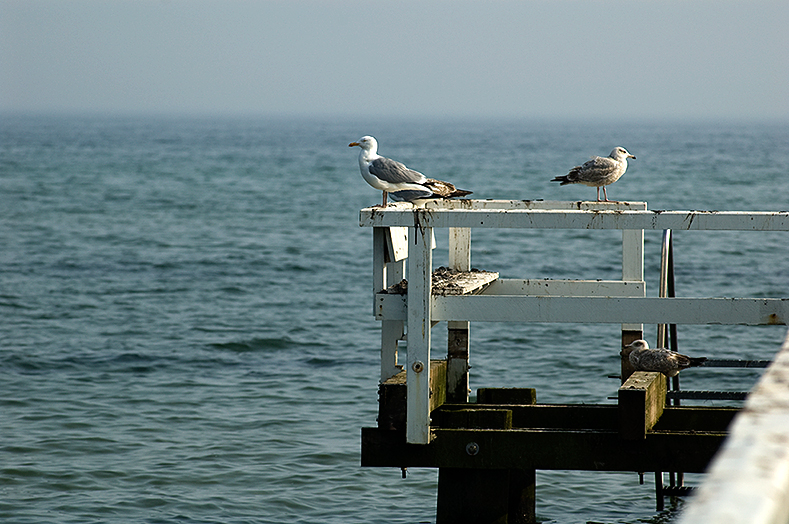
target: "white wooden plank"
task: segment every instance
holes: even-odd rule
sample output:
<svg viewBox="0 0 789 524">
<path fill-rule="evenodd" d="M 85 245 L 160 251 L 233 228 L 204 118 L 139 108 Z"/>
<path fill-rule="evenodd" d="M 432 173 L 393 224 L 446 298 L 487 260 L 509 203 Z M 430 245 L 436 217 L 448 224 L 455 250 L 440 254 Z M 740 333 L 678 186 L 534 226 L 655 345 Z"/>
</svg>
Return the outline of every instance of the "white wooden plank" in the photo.
<svg viewBox="0 0 789 524">
<path fill-rule="evenodd" d="M 502 297 L 477 295 L 453 297 L 434 296 L 433 320 L 508 321 L 525 322 L 606 323 L 635 323 L 656 324 L 660 323 L 691 324 L 745 324 L 750 325 L 785 324 L 789 316 L 789 299 L 769 299 L 661 298 L 558 297 Z"/>
<path fill-rule="evenodd" d="M 433 296 L 432 321 L 460 320 L 494 322 L 607 323 L 646 324 L 672 323 L 678 324 L 767 325 L 785 325 L 789 319 L 789 299 L 755 298 L 675 298 L 531 296 L 495 296 L 494 295 Z M 404 297 L 397 295 L 376 295 L 378 318 L 396 319 L 405 318 Z"/>
<path fill-rule="evenodd" d="M 408 255 L 408 227 L 392 227 L 386 229 L 386 262 L 396 262 L 406 259 Z"/>
<path fill-rule="evenodd" d="M 385 255 L 386 251 L 386 242 L 385 237 L 387 228 L 377 227 L 373 229 L 373 245 L 372 249 L 373 259 L 373 265 L 372 272 L 373 280 L 372 284 L 373 292 L 373 296 L 380 291 L 387 287 L 386 259 Z M 375 315 L 376 308 L 376 304 L 374 300 L 373 308 Z"/>
<path fill-rule="evenodd" d="M 472 200 L 434 200 L 425 202 L 423 207 L 427 209 L 486 210 L 512 210 L 539 209 L 562 210 L 635 210 L 648 208 L 646 202 L 635 201 L 631 202 L 613 201 L 606 202 L 588 201 L 562 201 L 540 200 L 485 200 L 476 199 Z M 399 210 L 413 210 L 413 207 L 402 206 Z"/>
<path fill-rule="evenodd" d="M 644 281 L 644 229 L 636 230 L 622 230 L 622 280 L 627 281 Z M 623 323 L 621 327 L 623 333 L 628 332 L 643 332 L 643 324 L 631 324 Z M 646 291 L 645 286 L 640 296 L 645 297 Z"/>
<path fill-rule="evenodd" d="M 381 372 L 380 381 L 383 382 L 396 375 L 402 371 L 402 367 L 398 363 L 398 342 L 404 337 L 404 322 L 401 320 L 383 320 L 381 327 Z"/>
<path fill-rule="evenodd" d="M 562 229 L 584 229 L 659 230 L 667 229 L 682 230 L 733 230 L 756 231 L 789 231 L 789 212 L 650 211 L 646 210 L 597 210 L 485 209 L 481 210 L 423 209 L 404 210 L 393 209 L 368 213 L 362 209 L 360 225 L 368 227 L 391 226 L 406 226 L 418 223 L 422 227 L 461 227 Z"/>
<path fill-rule="evenodd" d="M 405 268 L 405 262 L 403 257 L 397 261 L 391 261 L 391 254 L 387 254 L 387 250 L 392 250 L 390 229 L 398 228 L 373 228 L 373 286 L 374 294 L 383 289 L 403 279 Z M 381 338 L 381 378 L 382 382 L 401 371 L 401 366 L 398 365 L 398 343 L 404 336 L 404 318 L 396 320 L 386 320 L 382 321 Z M 374 313 L 377 304 L 374 300 Z M 407 244 L 405 248 L 407 257 Z M 407 234 L 403 236 L 407 240 Z"/>
<path fill-rule="evenodd" d="M 406 442 L 416 444 L 428 444 L 430 439 L 429 422 L 429 393 L 431 322 L 431 310 L 432 242 L 433 232 L 432 228 L 418 227 L 410 227 L 409 233 L 407 340 L 407 401 Z"/>
<path fill-rule="evenodd" d="M 789 387 L 789 334 L 781 350 L 749 396 L 743 409 L 736 417 L 731 427 L 729 436 L 711 464 L 707 475 L 697 493 L 690 500 L 680 517 L 679 524 L 784 524 L 789 521 Z"/>
<path fill-rule="evenodd" d="M 459 228 L 449 227 L 449 267 L 459 271 L 469 271 L 471 268 L 471 230 L 468 228 Z"/>
<path fill-rule="evenodd" d="M 496 280 L 499 276 L 499 272 L 477 271 L 471 271 L 459 272 L 455 270 L 446 268 L 439 268 L 433 272 L 432 291 L 433 295 L 459 295 L 473 293 L 483 288 Z"/>
<path fill-rule="evenodd" d="M 492 283 L 482 294 L 489 295 L 574 296 L 606 296 L 625 297 L 629 296 L 640 297 L 644 296 L 646 285 L 644 281 L 634 281 L 630 282 L 605 280 L 564 280 L 542 279 L 499 279 Z"/>
<path fill-rule="evenodd" d="M 447 397 L 453 402 L 468 402 L 468 379 L 470 352 L 470 323 L 466 321 L 449 321 L 448 325 L 447 372 Z M 449 228 L 449 267 L 454 270 L 466 272 L 471 271 L 471 228 Z"/>
</svg>

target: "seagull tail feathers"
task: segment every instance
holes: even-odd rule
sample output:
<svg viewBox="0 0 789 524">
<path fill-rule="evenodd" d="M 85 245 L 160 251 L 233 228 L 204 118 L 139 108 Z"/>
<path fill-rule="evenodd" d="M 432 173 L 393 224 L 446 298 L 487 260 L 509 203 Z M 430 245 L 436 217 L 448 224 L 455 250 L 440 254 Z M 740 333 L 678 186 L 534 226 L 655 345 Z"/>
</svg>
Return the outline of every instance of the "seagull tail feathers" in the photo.
<svg viewBox="0 0 789 524">
<path fill-rule="evenodd" d="M 472 191 L 461 190 L 457 189 L 453 184 L 435 179 L 428 179 L 424 182 L 424 186 L 434 193 L 434 197 L 449 198 L 460 197 L 472 194 Z"/>
<path fill-rule="evenodd" d="M 469 195 L 473 193 L 472 191 L 462 190 L 456 189 L 452 194 L 445 198 L 461 197 Z"/>
</svg>

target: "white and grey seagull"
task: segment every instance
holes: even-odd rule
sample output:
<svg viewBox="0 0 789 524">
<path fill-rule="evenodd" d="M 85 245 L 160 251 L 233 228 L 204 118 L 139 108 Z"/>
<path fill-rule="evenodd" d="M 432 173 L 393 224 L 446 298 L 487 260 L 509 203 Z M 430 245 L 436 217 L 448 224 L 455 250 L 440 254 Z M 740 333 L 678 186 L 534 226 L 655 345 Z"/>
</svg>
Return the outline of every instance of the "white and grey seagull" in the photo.
<svg viewBox="0 0 789 524">
<path fill-rule="evenodd" d="M 621 357 L 628 358 L 635 371 L 650 371 L 659 372 L 669 377 L 675 376 L 682 370 L 691 367 L 702 366 L 707 359 L 706 357 L 689 357 L 666 348 L 656 348 L 650 349 L 647 342 L 641 338 L 624 347 L 621 353 Z"/>
<path fill-rule="evenodd" d="M 361 148 L 359 163 L 361 174 L 365 181 L 374 188 L 383 191 L 383 207 L 387 206 L 387 195 L 391 195 L 393 200 L 414 202 L 414 200 L 432 198 L 449 198 L 466 196 L 472 193 L 471 191 L 459 190 L 451 183 L 428 178 L 421 173 L 410 169 L 400 162 L 378 155 L 378 144 L 375 138 L 371 136 L 364 136 L 357 142 L 350 143 L 349 147 L 357 146 Z"/>
<path fill-rule="evenodd" d="M 628 158 L 637 159 L 623 147 L 615 147 L 607 158 L 596 156 L 586 162 L 582 165 L 573 167 L 567 175 L 558 176 L 550 181 L 559 181 L 561 185 L 580 183 L 588 186 L 597 187 L 597 201 L 600 201 L 599 194 L 602 186 L 605 201 L 609 201 L 607 197 L 606 186 L 616 182 L 626 171 Z"/>
</svg>

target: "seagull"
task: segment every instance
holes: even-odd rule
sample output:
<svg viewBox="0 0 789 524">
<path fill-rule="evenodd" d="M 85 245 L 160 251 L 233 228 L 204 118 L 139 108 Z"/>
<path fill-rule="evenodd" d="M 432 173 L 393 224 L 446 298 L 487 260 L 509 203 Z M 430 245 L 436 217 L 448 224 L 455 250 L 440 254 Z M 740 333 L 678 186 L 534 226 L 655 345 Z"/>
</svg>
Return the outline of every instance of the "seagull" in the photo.
<svg viewBox="0 0 789 524">
<path fill-rule="evenodd" d="M 383 191 L 383 207 L 387 206 L 387 195 L 391 194 L 393 200 L 411 202 L 418 199 L 435 198 L 449 198 L 470 195 L 471 191 L 459 190 L 451 183 L 428 178 L 421 173 L 407 168 L 404 164 L 377 154 L 378 144 L 375 138 L 371 136 L 363 136 L 359 141 L 350 143 L 349 147 L 360 146 L 359 165 L 362 176 L 372 187 Z"/>
<path fill-rule="evenodd" d="M 623 147 L 615 147 L 607 158 L 596 156 L 586 162 L 582 165 L 573 167 L 567 175 L 558 176 L 550 181 L 559 181 L 561 185 L 580 183 L 589 186 L 597 187 L 597 201 L 600 201 L 599 194 L 602 186 L 605 201 L 609 202 L 605 187 L 617 181 L 626 171 L 628 158 L 637 159 Z"/>
<path fill-rule="evenodd" d="M 631 364 L 636 371 L 649 371 L 660 372 L 669 377 L 675 376 L 682 370 L 691 367 L 702 366 L 707 359 L 706 357 L 689 357 L 665 348 L 658 348 L 650 349 L 647 342 L 641 338 L 624 347 L 620 354 L 623 358 L 628 358 Z"/>
</svg>

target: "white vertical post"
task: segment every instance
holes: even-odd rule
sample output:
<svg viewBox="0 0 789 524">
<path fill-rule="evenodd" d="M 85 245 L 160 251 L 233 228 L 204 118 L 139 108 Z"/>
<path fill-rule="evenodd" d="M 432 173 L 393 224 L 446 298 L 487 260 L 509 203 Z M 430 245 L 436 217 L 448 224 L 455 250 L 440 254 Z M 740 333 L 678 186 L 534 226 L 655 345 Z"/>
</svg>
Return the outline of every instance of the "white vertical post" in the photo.
<svg viewBox="0 0 789 524">
<path fill-rule="evenodd" d="M 470 244 L 471 232 L 470 228 L 461 228 L 449 227 L 449 264 L 450 268 L 462 271 L 469 271 L 471 267 L 471 257 Z"/>
<path fill-rule="evenodd" d="M 622 230 L 622 281 L 644 281 L 644 230 Z M 639 339 L 643 338 L 643 324 L 622 324 L 621 328 L 622 332 L 622 344 L 625 345 Z M 623 360 L 622 380 L 625 380 L 632 370 L 624 368 L 630 364 Z M 646 296 L 646 286 L 644 286 L 644 296 Z"/>
<path fill-rule="evenodd" d="M 397 261 L 392 248 L 391 232 L 390 228 L 374 227 L 373 232 L 373 295 L 385 288 L 403 280 L 405 263 L 404 259 Z M 404 330 L 404 322 L 400 320 L 383 320 L 381 328 L 381 382 L 393 377 L 403 369 L 398 364 L 398 342 L 403 338 Z"/>
<path fill-rule="evenodd" d="M 427 444 L 430 440 L 429 396 L 430 370 L 432 261 L 432 249 L 433 227 L 409 227 L 407 342 L 407 403 L 406 442 L 413 444 Z"/>
<path fill-rule="evenodd" d="M 448 321 L 447 386 L 447 401 L 452 402 L 468 402 L 469 338 L 469 321 Z M 459 228 L 449 227 L 449 268 L 461 271 L 470 271 L 471 267 L 471 228 Z"/>
</svg>

